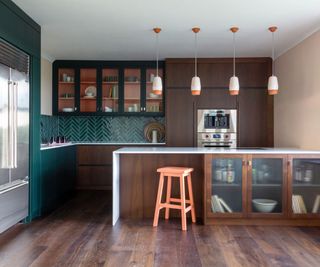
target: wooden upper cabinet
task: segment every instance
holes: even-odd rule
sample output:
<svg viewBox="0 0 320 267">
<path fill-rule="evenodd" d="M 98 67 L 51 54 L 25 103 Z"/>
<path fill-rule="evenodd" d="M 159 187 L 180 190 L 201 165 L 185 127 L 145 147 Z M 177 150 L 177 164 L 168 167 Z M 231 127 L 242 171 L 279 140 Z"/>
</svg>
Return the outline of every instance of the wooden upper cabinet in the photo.
<svg viewBox="0 0 320 267">
<path fill-rule="evenodd" d="M 271 74 L 271 69 L 272 63 L 270 58 L 238 58 L 236 61 L 236 74 L 239 78 L 240 83 L 240 87 L 253 88 L 267 87 L 268 78 Z M 201 84 L 203 88 L 228 88 L 229 80 L 233 73 L 233 63 L 232 58 L 218 58 L 206 59 L 202 58 L 198 60 L 198 75 L 201 80 Z M 179 88 L 183 87 L 190 88 L 191 80 L 194 75 L 194 59 L 166 59 L 166 88 Z"/>
<path fill-rule="evenodd" d="M 190 90 L 178 89 L 170 89 L 166 91 L 166 142 L 167 146 L 181 147 L 186 146 L 194 147 L 194 127 L 195 123 L 194 112 L 194 97 L 191 96 Z"/>
<path fill-rule="evenodd" d="M 195 101 L 196 110 L 199 109 L 211 109 L 213 108 L 218 109 L 236 109 L 237 107 L 237 97 L 232 96 L 230 95 L 228 90 L 226 89 L 213 89 L 203 88 L 201 91 L 201 95 L 199 96 L 193 97 Z M 190 94 L 191 96 L 191 91 Z"/>
<path fill-rule="evenodd" d="M 239 104 L 238 113 L 239 114 L 238 119 L 238 132 L 239 132 L 238 136 L 239 140 L 238 145 L 242 147 L 273 147 L 273 97 L 267 95 L 267 90 L 245 88 L 240 90 L 240 93 L 238 97 Z"/>
<path fill-rule="evenodd" d="M 165 66 L 166 72 L 166 88 L 190 88 L 191 82 L 191 80 L 194 75 L 194 63 L 192 60 L 178 59 L 177 60 L 173 59 L 168 59 Z"/>
</svg>

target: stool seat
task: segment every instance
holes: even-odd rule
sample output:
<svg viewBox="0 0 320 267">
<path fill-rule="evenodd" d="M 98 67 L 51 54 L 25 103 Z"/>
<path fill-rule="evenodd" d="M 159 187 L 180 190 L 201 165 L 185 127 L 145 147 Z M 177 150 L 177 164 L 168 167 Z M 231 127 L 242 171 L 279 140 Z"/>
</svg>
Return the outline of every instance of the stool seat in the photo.
<svg viewBox="0 0 320 267">
<path fill-rule="evenodd" d="M 193 168 L 181 167 L 161 167 L 163 168 L 159 168 L 158 167 L 157 172 L 162 173 L 169 173 L 181 175 L 182 174 L 188 174 L 192 172 L 193 170 Z"/>
<path fill-rule="evenodd" d="M 191 173 L 193 170 L 193 168 L 185 167 L 178 167 L 172 166 L 159 168 L 157 170 L 160 174 L 160 178 L 159 183 L 155 211 L 153 226 L 158 226 L 159 214 L 161 209 L 165 208 L 165 219 L 169 219 L 169 213 L 170 209 L 176 209 L 181 210 L 181 214 L 182 230 L 187 230 L 186 219 L 186 213 L 191 211 L 192 222 L 195 223 L 196 219 L 192 187 L 191 178 Z M 180 191 L 180 198 L 171 198 L 172 177 L 176 177 L 179 179 Z M 167 187 L 166 202 L 163 203 L 161 202 L 165 176 L 168 178 Z M 185 179 L 187 182 L 189 196 L 189 199 L 186 199 Z M 172 204 L 177 203 L 179 204 Z"/>
</svg>

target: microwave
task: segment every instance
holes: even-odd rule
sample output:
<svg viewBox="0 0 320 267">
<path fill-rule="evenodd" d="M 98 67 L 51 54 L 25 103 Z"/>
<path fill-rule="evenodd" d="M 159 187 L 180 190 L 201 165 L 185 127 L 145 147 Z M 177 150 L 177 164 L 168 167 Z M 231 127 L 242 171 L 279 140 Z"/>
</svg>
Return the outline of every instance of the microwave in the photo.
<svg viewBox="0 0 320 267">
<path fill-rule="evenodd" d="M 204 109 L 199 109 L 197 112 L 197 123 L 198 121 L 197 130 L 198 133 L 237 133 L 237 109 L 210 109 L 212 110 Z"/>
</svg>

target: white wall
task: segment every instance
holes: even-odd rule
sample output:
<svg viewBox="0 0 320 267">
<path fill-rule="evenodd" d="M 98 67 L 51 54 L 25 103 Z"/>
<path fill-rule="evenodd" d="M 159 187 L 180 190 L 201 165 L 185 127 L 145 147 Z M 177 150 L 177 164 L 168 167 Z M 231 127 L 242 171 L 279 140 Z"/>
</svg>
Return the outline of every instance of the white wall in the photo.
<svg viewBox="0 0 320 267">
<path fill-rule="evenodd" d="M 41 114 L 44 115 L 52 115 L 52 63 L 48 60 L 44 58 L 41 58 Z"/>
<path fill-rule="evenodd" d="M 307 149 L 320 149 L 320 31 L 318 31 L 290 50 L 276 59 L 276 73 L 279 79 L 280 93 L 275 98 L 274 108 L 275 130 L 275 146 L 280 147 L 297 147 Z"/>
</svg>

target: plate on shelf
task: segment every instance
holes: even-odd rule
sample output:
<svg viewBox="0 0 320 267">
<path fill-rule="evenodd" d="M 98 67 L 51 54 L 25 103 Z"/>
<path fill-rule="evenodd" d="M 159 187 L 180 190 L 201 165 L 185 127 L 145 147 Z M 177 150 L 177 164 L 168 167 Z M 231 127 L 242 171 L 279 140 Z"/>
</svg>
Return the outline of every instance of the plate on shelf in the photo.
<svg viewBox="0 0 320 267">
<path fill-rule="evenodd" d="M 82 97 L 85 99 L 94 99 L 97 97 L 93 96 L 86 95 Z"/>
<path fill-rule="evenodd" d="M 63 108 L 62 111 L 65 112 L 72 112 L 75 110 L 72 108 Z"/>
<path fill-rule="evenodd" d="M 156 99 L 160 98 L 160 96 L 155 94 L 151 92 L 149 95 L 150 98 Z"/>
<path fill-rule="evenodd" d="M 88 86 L 85 90 L 85 95 L 90 97 L 94 97 L 96 96 L 97 90 L 95 86 Z"/>
</svg>

